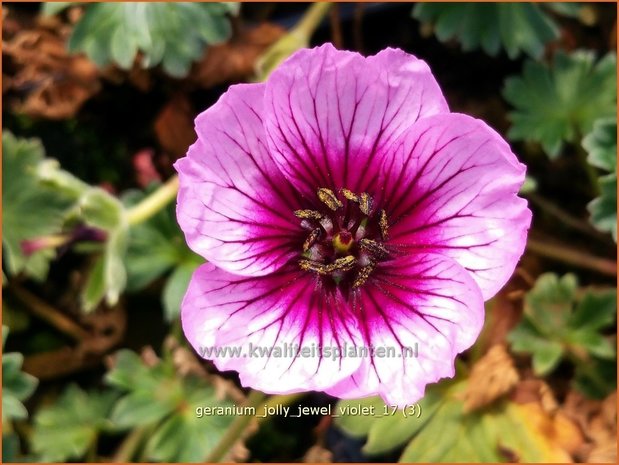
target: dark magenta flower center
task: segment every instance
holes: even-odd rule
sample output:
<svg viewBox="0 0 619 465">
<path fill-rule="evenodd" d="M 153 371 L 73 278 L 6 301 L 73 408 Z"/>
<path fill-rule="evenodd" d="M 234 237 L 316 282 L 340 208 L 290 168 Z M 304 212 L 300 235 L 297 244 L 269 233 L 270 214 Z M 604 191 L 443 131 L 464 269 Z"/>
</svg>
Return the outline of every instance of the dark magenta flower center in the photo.
<svg viewBox="0 0 619 465">
<path fill-rule="evenodd" d="M 303 243 L 299 265 L 302 270 L 317 274 L 326 289 L 340 288 L 345 295 L 364 284 L 372 273 L 379 262 L 389 257 L 389 252 L 384 243 L 388 234 L 388 220 L 384 210 L 375 208 L 373 199 L 366 193 L 357 194 L 347 189 L 340 189 L 338 193 L 326 188 L 319 188 L 317 194 L 322 206 L 317 210 L 296 210 L 295 215 L 302 220 L 301 225 L 310 232 Z"/>
</svg>

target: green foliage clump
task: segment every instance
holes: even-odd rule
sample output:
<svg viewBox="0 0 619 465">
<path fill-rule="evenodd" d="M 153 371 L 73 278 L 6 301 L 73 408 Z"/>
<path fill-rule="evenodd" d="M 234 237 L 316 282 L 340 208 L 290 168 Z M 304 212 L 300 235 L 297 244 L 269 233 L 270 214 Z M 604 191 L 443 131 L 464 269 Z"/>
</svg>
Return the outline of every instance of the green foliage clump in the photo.
<svg viewBox="0 0 619 465">
<path fill-rule="evenodd" d="M 403 448 L 399 463 L 461 462 L 505 462 L 515 455 L 522 462 L 562 462 L 570 458 L 554 441 L 552 431 L 543 431 L 536 422 L 532 421 L 534 417 L 543 417 L 541 407 L 535 403 L 519 404 L 503 396 L 483 408 L 471 410 L 466 408 L 464 398 L 471 387 L 470 380 L 463 374 L 452 381 L 447 381 L 428 387 L 425 395 L 411 413 L 412 408 L 396 410 L 377 397 L 353 400 L 341 400 L 336 407 L 338 415 L 334 423 L 351 437 L 368 437 L 362 451 L 371 456 L 390 452 Z M 374 408 L 375 415 L 352 414 L 347 411 L 346 407 L 357 407 Z"/>
<path fill-rule="evenodd" d="M 238 4 L 225 2 L 197 3 L 182 2 L 174 3 L 142 2 L 103 2 L 86 5 L 84 13 L 73 30 L 68 44 L 70 52 L 84 52 L 93 62 L 102 67 L 113 61 L 123 69 L 130 69 L 139 52 L 141 56 L 140 63 L 142 67 L 149 68 L 160 64 L 167 73 L 175 77 L 186 77 L 192 63 L 202 56 L 207 45 L 217 44 L 227 39 L 232 34 L 228 15 L 238 12 Z M 54 3 L 46 3 L 46 13 L 54 13 L 67 6 L 66 2 L 58 8 Z"/>
<path fill-rule="evenodd" d="M 591 131 L 595 120 L 601 117 L 615 117 L 617 92 L 616 79 L 616 55 L 611 53 L 596 62 L 594 52 L 578 51 L 568 54 L 558 51 L 550 65 L 530 60 L 525 63 L 522 76 L 508 78 L 505 83 L 503 94 L 514 109 L 509 115 L 512 125 L 507 136 L 513 140 L 528 140 L 538 142 L 552 160 L 560 154 L 565 142 L 578 142 L 583 135 Z"/>
<path fill-rule="evenodd" d="M 617 123 L 615 118 L 598 119 L 594 124 L 593 129 L 583 140 L 582 145 L 588 153 L 588 163 L 609 173 L 599 177 L 598 183 L 601 194 L 587 206 L 591 216 L 591 221 L 599 230 L 611 233 L 616 243 L 617 240 Z"/>
<path fill-rule="evenodd" d="M 118 352 L 115 368 L 106 375 L 106 382 L 124 393 L 115 405 L 111 414 L 111 421 L 121 429 L 138 428 L 148 428 L 149 433 L 143 453 L 147 460 L 169 462 L 203 462 L 214 447 L 234 418 L 233 416 L 215 415 L 201 418 L 196 415 L 196 407 L 223 407 L 232 405 L 230 402 L 218 396 L 212 386 L 206 381 L 195 376 L 180 377 L 171 363 L 163 361 L 151 367 L 146 366 L 137 354 L 127 350 Z"/>
<path fill-rule="evenodd" d="M 8 274 L 14 275 L 22 272 L 28 276 L 41 281 L 47 276 L 50 260 L 55 256 L 51 250 L 40 250 L 28 255 L 23 252 L 22 245 L 24 241 L 59 233 L 74 202 L 73 198 L 46 184 L 39 174 L 39 170 L 44 166 L 44 149 L 38 140 L 17 138 L 8 131 L 4 131 L 2 138 L 2 228 L 3 234 L 2 241 L 5 254 L 4 259 Z"/>
<path fill-rule="evenodd" d="M 533 289 L 526 295 L 523 319 L 517 327 L 513 329 L 508 338 L 512 345 L 512 351 L 532 354 L 533 370 L 538 375 L 545 375 L 554 370 L 564 357 L 575 362 L 577 373 L 576 385 L 590 395 L 596 397 L 606 395 L 613 387 L 616 374 L 612 369 L 616 358 L 615 341 L 604 335 L 603 330 L 610 327 L 616 319 L 616 290 L 587 290 L 582 297 L 578 295 L 578 283 L 576 277 L 570 273 L 560 278 L 551 272 L 539 277 Z"/>
<path fill-rule="evenodd" d="M 171 322 L 179 316 L 181 300 L 187 288 L 193 272 L 204 260 L 189 249 L 186 244 L 184 237 L 177 224 L 174 205 L 170 204 L 147 221 L 136 225 L 132 229 L 125 261 L 128 275 L 128 291 L 139 291 L 166 273 L 171 272 L 163 288 L 161 299 L 166 319 Z M 145 194 L 139 191 L 130 191 L 122 198 L 126 205 L 133 205 L 144 198 Z"/>
<path fill-rule="evenodd" d="M 15 420 L 21 420 L 28 417 L 28 413 L 22 402 L 32 395 L 39 381 L 34 377 L 21 371 L 24 356 L 20 353 L 3 353 L 2 360 L 2 419 L 3 425 L 6 421 Z M 8 327 L 2 326 L 2 346 L 3 350 L 8 334 Z"/>
<path fill-rule="evenodd" d="M 87 392 L 73 384 L 68 386 L 56 402 L 39 410 L 34 419 L 34 429 L 31 441 L 32 448 L 38 459 L 43 462 L 66 462 L 67 460 L 83 458 L 90 449 L 96 446 L 97 439 L 101 431 L 113 431 L 114 427 L 108 418 L 109 412 L 118 394 L 111 391 L 91 391 Z"/>
<path fill-rule="evenodd" d="M 462 48 L 466 51 L 482 48 L 488 55 L 496 56 L 501 49 L 505 50 L 510 58 L 514 59 L 523 52 L 534 58 L 541 56 L 546 44 L 559 36 L 557 25 L 552 18 L 544 10 L 545 6 L 531 3 L 437 3 L 421 2 L 416 4 L 413 10 L 413 16 L 421 21 L 433 24 L 435 33 L 438 39 L 444 42 L 455 38 L 462 44 Z M 578 14 L 579 4 L 567 4 L 558 11 L 571 16 Z"/>
<path fill-rule="evenodd" d="M 38 140 L 18 139 L 6 130 L 3 136 L 3 244 L 7 251 L 7 271 L 12 275 L 22 272 L 41 281 L 46 278 L 50 262 L 54 257 L 53 247 L 43 248 L 28 256 L 21 250 L 25 240 L 45 239 L 68 231 L 81 224 L 104 231 L 107 237 L 102 252 L 95 262 L 81 297 L 82 308 L 86 311 L 92 311 L 104 298 L 109 305 L 115 305 L 126 284 L 126 274 L 123 261 L 128 233 L 127 215 L 120 201 L 99 187 L 90 186 L 61 168 L 56 160 L 45 157 L 44 149 Z"/>
</svg>

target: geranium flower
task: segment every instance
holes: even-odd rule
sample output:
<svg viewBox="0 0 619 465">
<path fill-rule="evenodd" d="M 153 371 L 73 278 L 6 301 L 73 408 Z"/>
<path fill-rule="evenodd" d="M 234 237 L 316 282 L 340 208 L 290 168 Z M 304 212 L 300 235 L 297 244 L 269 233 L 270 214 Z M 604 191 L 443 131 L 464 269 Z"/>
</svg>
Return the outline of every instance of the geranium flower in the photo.
<svg viewBox="0 0 619 465">
<path fill-rule="evenodd" d="M 526 173 L 504 140 L 482 121 L 451 112 L 426 63 L 400 50 L 388 49 L 368 58 L 327 45 L 295 53 L 263 83 L 235 85 L 196 119 L 197 141 L 175 165 L 180 177 L 177 216 L 190 247 L 209 261 L 196 270 L 182 304 L 182 326 L 190 343 L 221 370 L 237 370 L 242 384 L 273 394 L 317 389 L 346 399 L 379 394 L 390 404 L 404 405 L 420 399 L 427 384 L 454 375 L 454 357 L 475 342 L 484 321 L 484 303 L 506 283 L 524 249 L 531 216 L 526 201 L 516 196 Z M 281 356 L 286 345 L 302 347 L 297 357 Z M 242 346 L 243 355 L 212 351 Z M 365 348 L 367 356 L 350 356 L 350 348 Z M 417 357 L 405 351 L 416 346 Z M 270 355 L 262 350 L 277 347 Z M 387 356 L 394 347 L 398 355 Z"/>
</svg>

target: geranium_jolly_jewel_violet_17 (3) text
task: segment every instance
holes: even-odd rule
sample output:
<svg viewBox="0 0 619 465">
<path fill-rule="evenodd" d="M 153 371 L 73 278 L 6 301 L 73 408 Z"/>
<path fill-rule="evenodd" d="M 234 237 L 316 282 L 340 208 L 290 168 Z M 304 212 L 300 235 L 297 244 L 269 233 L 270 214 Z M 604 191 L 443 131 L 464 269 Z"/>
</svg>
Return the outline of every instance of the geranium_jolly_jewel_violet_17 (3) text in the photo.
<svg viewBox="0 0 619 465">
<path fill-rule="evenodd" d="M 236 370 L 243 385 L 271 394 L 317 390 L 345 399 L 379 395 L 389 404 L 404 406 L 422 398 L 426 385 L 455 374 L 455 357 L 475 343 L 484 322 L 484 302 L 496 294 L 509 279 L 524 250 L 532 216 L 526 201 L 517 195 L 527 172 L 503 138 L 483 121 L 451 111 L 427 63 L 410 54 L 391 47 L 369 57 L 328 45 L 296 51 L 263 82 L 232 85 L 215 104 L 195 118 L 197 140 L 175 165 L 180 181 L 176 216 L 190 248 L 207 260 L 194 273 L 181 305 L 182 330 L 192 346 L 220 370 Z M 276 348 L 295 347 L 292 355 Z"/>
</svg>

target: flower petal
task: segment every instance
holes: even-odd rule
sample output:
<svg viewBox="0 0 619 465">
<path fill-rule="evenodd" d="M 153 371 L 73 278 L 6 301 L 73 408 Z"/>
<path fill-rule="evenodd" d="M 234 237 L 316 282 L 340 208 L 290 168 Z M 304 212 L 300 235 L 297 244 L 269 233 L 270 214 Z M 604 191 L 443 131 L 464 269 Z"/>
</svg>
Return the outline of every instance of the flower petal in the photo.
<svg viewBox="0 0 619 465">
<path fill-rule="evenodd" d="M 524 250 L 531 217 L 526 201 L 516 196 L 524 180 L 526 167 L 519 163 L 507 144 L 498 134 L 481 121 L 461 114 L 435 115 L 421 120 L 392 147 L 390 174 L 385 184 L 384 203 L 390 223 L 390 244 L 408 253 L 420 250 L 444 254 L 454 259 L 471 273 L 479 286 L 485 299 L 492 297 L 508 280 Z"/>
<path fill-rule="evenodd" d="M 269 393 L 285 393 L 312 390 L 323 390 L 355 371 L 361 363 L 359 359 L 334 356 L 335 352 L 360 343 L 355 318 L 339 294 L 328 294 L 319 289 L 315 276 L 300 272 L 296 262 L 263 277 L 244 277 L 230 274 L 209 264 L 201 266 L 194 274 L 182 304 L 182 325 L 186 336 L 194 348 L 205 358 L 212 359 L 219 370 L 238 370 L 242 384 Z M 331 347 L 334 353 L 325 357 L 318 347 Z M 236 349 L 242 352 L 233 357 L 220 351 Z M 298 348 L 303 348 L 298 357 L 294 357 Z M 209 348 L 216 348 L 208 354 Z"/>
<path fill-rule="evenodd" d="M 439 87 L 426 63 L 400 50 L 388 49 L 366 59 L 358 53 L 336 50 L 330 43 L 317 48 L 299 51 L 273 72 L 266 84 L 265 99 L 266 115 L 265 124 L 272 156 L 284 174 L 308 196 L 314 196 L 318 186 L 336 189 L 344 187 L 357 192 L 368 190 L 374 184 L 381 164 L 379 154 L 416 120 L 429 115 L 449 111 Z"/>
<path fill-rule="evenodd" d="M 350 377 L 341 381 L 326 392 L 344 398 L 364 397 L 378 393 L 389 404 L 401 406 L 415 402 L 423 396 L 426 385 L 454 375 L 454 361 L 457 354 L 467 349 L 473 344 L 482 328 L 484 317 L 484 305 L 480 290 L 468 272 L 450 258 L 439 255 L 423 253 L 404 257 L 381 264 L 357 296 L 353 308 L 362 318 L 359 323 L 365 346 L 374 348 L 374 356 L 364 358 L 359 370 Z"/>
<path fill-rule="evenodd" d="M 232 86 L 217 103 L 196 118 L 196 129 L 199 139 L 189 149 L 187 156 L 177 161 L 175 166 L 180 178 L 177 211 L 178 222 L 185 234 L 188 244 L 195 252 L 228 271 L 243 275 L 264 275 L 282 266 L 297 252 L 300 245 L 295 242 L 299 236 L 300 227 L 293 211 L 300 208 L 297 194 L 269 156 L 262 122 L 264 85 L 260 84 Z"/>
</svg>

